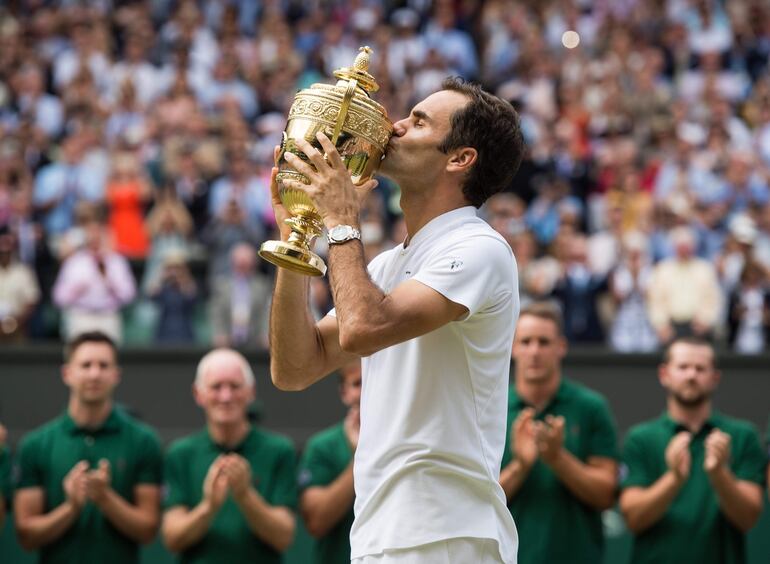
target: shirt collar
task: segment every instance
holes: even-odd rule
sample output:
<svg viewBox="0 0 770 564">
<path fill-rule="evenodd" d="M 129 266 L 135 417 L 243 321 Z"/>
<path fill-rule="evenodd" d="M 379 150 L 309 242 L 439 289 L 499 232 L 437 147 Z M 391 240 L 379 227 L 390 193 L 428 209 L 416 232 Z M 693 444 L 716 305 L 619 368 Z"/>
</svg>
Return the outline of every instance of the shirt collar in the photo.
<svg viewBox="0 0 770 564">
<path fill-rule="evenodd" d="M 444 213 L 432 219 L 415 233 L 409 240 L 408 246 L 405 244 L 404 248 L 410 248 L 434 234 L 447 230 L 452 224 L 461 219 L 473 218 L 477 217 L 476 208 L 473 206 L 464 206 Z"/>
<path fill-rule="evenodd" d="M 670 432 L 672 436 L 682 431 L 690 432 L 690 430 L 683 424 L 673 419 L 666 410 L 661 417 L 661 421 Z M 707 433 L 719 426 L 719 414 L 713 410 L 696 435 Z"/>
<path fill-rule="evenodd" d="M 98 427 L 93 429 L 84 427 L 79 427 L 67 410 L 62 416 L 62 425 L 65 431 L 73 435 L 89 434 L 93 435 L 118 432 L 120 428 L 122 418 L 116 407 L 113 407 L 106 420 Z"/>
<path fill-rule="evenodd" d="M 206 433 L 210 447 L 215 451 L 219 453 L 235 453 L 243 455 L 247 448 L 253 441 L 256 436 L 256 430 L 254 426 L 250 424 L 249 430 L 241 442 L 234 447 L 228 447 L 214 441 L 209 432 Z"/>
</svg>

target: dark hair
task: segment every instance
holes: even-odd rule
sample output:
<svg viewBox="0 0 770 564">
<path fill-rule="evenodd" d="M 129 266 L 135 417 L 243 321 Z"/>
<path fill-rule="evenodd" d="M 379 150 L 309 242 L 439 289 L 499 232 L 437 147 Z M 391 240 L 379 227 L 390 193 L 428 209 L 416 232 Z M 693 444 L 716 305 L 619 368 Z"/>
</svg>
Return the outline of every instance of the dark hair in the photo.
<svg viewBox="0 0 770 564">
<path fill-rule="evenodd" d="M 79 334 L 71 340 L 65 345 L 63 355 L 65 363 L 69 361 L 80 346 L 86 343 L 103 343 L 108 345 L 112 348 L 114 356 L 117 358 L 117 348 L 113 339 L 106 334 L 100 331 L 88 331 Z"/>
<path fill-rule="evenodd" d="M 461 147 L 471 147 L 477 150 L 478 154 L 476 163 L 467 174 L 462 187 L 463 193 L 468 201 L 476 207 L 480 207 L 490 196 L 507 188 L 511 183 L 520 165 L 524 151 L 524 144 L 519 117 L 511 104 L 482 90 L 479 85 L 465 82 L 461 78 L 450 77 L 442 83 L 442 89 L 457 92 L 469 98 L 469 102 L 461 109 L 454 112 L 450 119 L 451 130 L 439 145 L 438 149 L 444 154 Z"/>
<path fill-rule="evenodd" d="M 548 301 L 536 301 L 522 308 L 519 315 L 519 319 L 527 315 L 550 321 L 556 326 L 559 337 L 564 336 L 564 326 L 562 314 L 558 306 L 552 302 Z"/>
<path fill-rule="evenodd" d="M 676 337 L 669 343 L 665 346 L 663 354 L 663 363 L 668 364 L 671 360 L 671 352 L 674 346 L 678 344 L 684 344 L 694 346 L 705 347 L 710 349 L 712 354 L 712 364 L 713 368 L 717 368 L 717 362 L 715 350 L 713 344 L 708 340 L 704 338 L 696 336 L 679 336 L 681 337 Z"/>
</svg>

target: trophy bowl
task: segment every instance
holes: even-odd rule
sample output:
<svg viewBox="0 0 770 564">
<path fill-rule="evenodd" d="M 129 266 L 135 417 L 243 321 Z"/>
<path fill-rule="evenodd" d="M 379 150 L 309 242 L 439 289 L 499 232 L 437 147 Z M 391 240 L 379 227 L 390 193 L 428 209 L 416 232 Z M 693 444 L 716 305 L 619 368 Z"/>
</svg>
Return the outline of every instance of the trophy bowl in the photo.
<svg viewBox="0 0 770 564">
<path fill-rule="evenodd" d="M 289 179 L 308 184 L 309 180 L 290 165 L 285 159 L 285 152 L 292 152 L 312 166 L 307 156 L 298 149 L 296 140 L 303 138 L 322 153 L 325 153 L 316 138 L 317 133 L 323 132 L 335 146 L 351 176 L 353 183 L 357 185 L 370 179 L 378 168 L 393 130 L 393 126 L 382 106 L 370 98 L 370 94 L 379 88 L 375 80 L 368 72 L 369 58 L 372 51 L 369 47 L 361 47 L 352 67 L 338 69 L 333 73 L 339 80 L 335 85 L 315 84 L 297 93 L 290 109 L 280 148 L 277 179 L 281 201 L 291 217 L 284 221 L 292 230 L 287 241 L 267 241 L 260 246 L 259 256 L 278 266 L 309 276 L 323 276 L 326 271 L 325 261 L 311 250 L 312 241 L 323 232 L 322 219 L 311 199 L 302 191 L 286 187 L 283 181 Z"/>
</svg>

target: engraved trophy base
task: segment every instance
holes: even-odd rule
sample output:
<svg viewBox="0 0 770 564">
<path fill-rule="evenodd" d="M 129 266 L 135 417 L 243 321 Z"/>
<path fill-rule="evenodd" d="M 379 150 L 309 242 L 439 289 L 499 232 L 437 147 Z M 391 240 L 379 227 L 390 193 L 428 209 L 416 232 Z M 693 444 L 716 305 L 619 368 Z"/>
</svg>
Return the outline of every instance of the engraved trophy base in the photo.
<svg viewBox="0 0 770 564">
<path fill-rule="evenodd" d="M 316 254 L 308 250 L 287 242 L 279 241 L 267 241 L 261 245 L 259 252 L 259 256 L 271 263 L 283 268 L 305 275 L 312 276 L 321 276 L 325 275 L 327 268 L 323 260 Z"/>
</svg>

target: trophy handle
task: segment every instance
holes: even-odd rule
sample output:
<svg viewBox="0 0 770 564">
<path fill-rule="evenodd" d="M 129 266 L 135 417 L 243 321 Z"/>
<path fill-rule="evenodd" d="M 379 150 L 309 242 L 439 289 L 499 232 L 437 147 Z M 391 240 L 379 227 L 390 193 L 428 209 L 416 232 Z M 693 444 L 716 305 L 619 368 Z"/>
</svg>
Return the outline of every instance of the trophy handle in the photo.
<svg viewBox="0 0 770 564">
<path fill-rule="evenodd" d="M 350 105 L 359 82 L 355 79 L 350 79 L 348 85 L 343 97 L 331 141 L 336 146 L 337 141 L 344 125 Z"/>
</svg>

